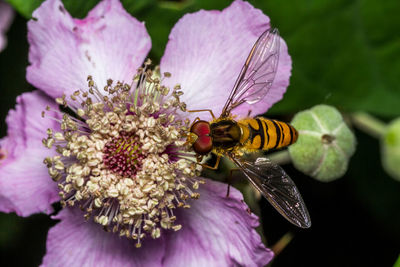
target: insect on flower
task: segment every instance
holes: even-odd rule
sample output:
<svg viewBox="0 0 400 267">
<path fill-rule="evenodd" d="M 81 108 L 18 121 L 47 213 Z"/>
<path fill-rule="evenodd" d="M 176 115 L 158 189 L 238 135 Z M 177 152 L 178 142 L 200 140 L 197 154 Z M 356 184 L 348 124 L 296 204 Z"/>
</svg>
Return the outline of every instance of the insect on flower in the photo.
<svg viewBox="0 0 400 267">
<path fill-rule="evenodd" d="M 210 169 L 217 169 L 222 156 L 226 156 L 234 162 L 258 191 L 276 208 L 279 213 L 292 223 L 303 228 L 307 228 L 311 226 L 310 216 L 299 192 L 295 184 L 281 167 L 273 163 L 263 156 L 259 156 L 255 160 L 244 157 L 244 153 L 252 153 L 282 148 L 296 142 L 298 134 L 295 128 L 287 123 L 262 117 L 246 118 L 235 120 L 231 112 L 237 107 L 244 103 L 252 104 L 256 103 L 268 95 L 276 74 L 279 60 L 280 38 L 277 28 L 266 31 L 261 35 L 252 48 L 246 61 L 224 106 L 220 117 L 216 118 L 210 109 L 192 110 L 188 112 L 209 112 L 214 120 L 210 122 L 202 120 L 198 117 L 192 123 L 188 136 L 188 140 L 196 154 L 199 165 L 205 155 L 212 153 L 217 154 L 216 166 L 201 165 Z"/>
</svg>

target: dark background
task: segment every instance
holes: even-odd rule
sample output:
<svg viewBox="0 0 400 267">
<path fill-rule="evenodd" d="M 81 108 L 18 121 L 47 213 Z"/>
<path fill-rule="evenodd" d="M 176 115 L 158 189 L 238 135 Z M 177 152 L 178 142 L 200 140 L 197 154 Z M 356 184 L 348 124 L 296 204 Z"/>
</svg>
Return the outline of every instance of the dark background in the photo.
<svg viewBox="0 0 400 267">
<path fill-rule="evenodd" d="M 356 111 L 366 111 L 384 121 L 388 122 L 400 115 L 400 20 L 398 16 L 400 9 L 400 1 L 345 0 L 341 1 L 304 0 L 288 1 L 250 1 L 255 6 L 262 9 L 287 42 L 293 61 L 293 73 L 290 85 L 284 99 L 268 113 L 269 117 L 281 117 L 290 118 L 294 113 L 320 103 L 334 105 L 346 115 Z M 295 181 L 306 203 L 314 225 L 308 230 L 298 229 L 287 222 L 264 200 L 260 200 L 263 228 L 269 246 L 273 245 L 287 232 L 293 233 L 294 238 L 274 260 L 271 266 L 392 266 L 400 254 L 400 183 L 387 175 L 381 167 L 380 141 L 354 128 L 358 143 L 356 153 L 351 159 L 348 171 L 344 177 L 329 183 L 322 183 L 300 173 L 291 165 L 283 166 Z M 14 107 L 16 95 L 35 89 L 25 81 L 25 69 L 27 65 L 28 46 L 26 36 L 26 23 L 33 9 L 40 1 L 11 1 L 19 11 L 8 33 L 8 46 L 0 55 L 1 124 L 0 135 L 5 137 L 7 127 L 4 120 L 9 109 Z M 25 219 L 11 214 L 0 213 L 0 266 L 37 266 L 45 252 L 45 242 L 48 229 L 57 222 L 44 215 L 34 215 Z M 144 21 L 152 38 L 153 46 L 150 56 L 156 63 L 162 55 L 170 29 L 183 14 L 201 9 L 221 9 L 229 5 L 230 1 L 161 1 L 127 0 L 123 2 L 126 9 L 137 18 Z M 71 1 L 63 1 L 74 16 L 83 17 L 96 1 Z"/>
</svg>

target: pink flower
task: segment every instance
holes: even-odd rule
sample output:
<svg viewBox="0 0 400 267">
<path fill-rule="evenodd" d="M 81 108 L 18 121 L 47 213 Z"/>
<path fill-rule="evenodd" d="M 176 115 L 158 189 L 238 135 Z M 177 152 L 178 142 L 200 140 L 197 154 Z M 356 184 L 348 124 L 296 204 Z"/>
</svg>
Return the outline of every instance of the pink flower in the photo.
<svg viewBox="0 0 400 267">
<path fill-rule="evenodd" d="M 98 4 L 84 20 L 73 19 L 64 8 L 60 0 L 47 0 L 33 14 L 34 19 L 28 23 L 30 50 L 27 80 L 40 90 L 18 96 L 16 110 L 11 110 L 7 118 L 8 136 L 1 140 L 0 191 L 0 210 L 24 216 L 39 212 L 53 213 L 51 204 L 60 200 L 66 207 L 53 217 L 61 221 L 49 231 L 43 266 L 237 266 L 262 266 L 268 263 L 274 254 L 263 245 L 254 229 L 258 224 L 257 216 L 248 213 L 239 191 L 232 189 L 230 197 L 226 197 L 226 185 L 196 176 L 198 172 L 196 165 L 185 159 L 187 155 L 181 133 L 184 129 L 185 119 L 193 120 L 196 114 L 189 114 L 180 110 L 212 107 L 216 114 L 220 112 L 250 49 L 259 35 L 269 27 L 269 18 L 246 2 L 236 1 L 223 11 L 202 11 L 184 16 L 173 28 L 160 68 L 162 73 L 167 72 L 160 81 L 154 72 L 138 71 L 147 79 L 131 81 L 150 49 L 150 39 L 143 24 L 130 16 L 117 0 L 105 0 Z M 273 85 L 273 96 L 251 107 L 254 113 L 263 113 L 274 103 L 281 99 L 287 87 L 291 68 L 291 59 L 282 40 L 278 72 Z M 77 114 L 75 118 L 59 112 L 56 102 L 69 108 Z M 245 117 L 248 107 L 244 106 L 234 112 Z M 115 233 L 107 234 L 100 225 Z M 44 142 L 50 150 L 43 147 L 42 139 L 47 136 Z M 47 107 L 45 119 L 40 114 Z M 89 99 L 84 94 L 90 87 Z M 85 222 L 84 215 L 92 218 Z"/>
<path fill-rule="evenodd" d="M 10 26 L 14 16 L 14 13 L 12 7 L 8 4 L 2 1 L 0 1 L 0 52 L 6 47 L 7 41 L 6 37 L 5 35 Z"/>
</svg>

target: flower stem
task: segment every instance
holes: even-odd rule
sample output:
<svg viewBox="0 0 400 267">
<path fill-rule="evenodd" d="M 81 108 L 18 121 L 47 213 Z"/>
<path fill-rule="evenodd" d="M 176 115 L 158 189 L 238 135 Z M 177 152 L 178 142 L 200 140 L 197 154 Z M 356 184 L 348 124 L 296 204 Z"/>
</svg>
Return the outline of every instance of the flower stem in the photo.
<svg viewBox="0 0 400 267">
<path fill-rule="evenodd" d="M 383 122 L 364 112 L 356 112 L 351 115 L 351 119 L 354 125 L 359 128 L 359 129 L 376 138 L 379 138 L 385 133 L 386 129 L 386 124 Z"/>
<path fill-rule="evenodd" d="M 290 155 L 288 151 L 289 150 L 281 150 L 283 151 L 278 151 L 273 153 L 267 156 L 273 163 L 280 165 L 288 164 L 292 162 Z"/>
</svg>

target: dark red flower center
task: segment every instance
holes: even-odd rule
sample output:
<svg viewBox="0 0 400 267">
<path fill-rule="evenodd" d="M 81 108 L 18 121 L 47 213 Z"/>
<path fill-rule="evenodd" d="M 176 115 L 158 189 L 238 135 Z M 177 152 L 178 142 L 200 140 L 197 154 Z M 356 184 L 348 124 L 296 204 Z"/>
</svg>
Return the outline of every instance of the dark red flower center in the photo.
<svg viewBox="0 0 400 267">
<path fill-rule="evenodd" d="M 144 156 L 141 151 L 137 139 L 137 137 L 130 133 L 123 133 L 117 138 L 109 142 L 105 145 L 103 158 L 104 162 L 108 168 L 115 173 L 127 177 L 131 177 L 135 175 L 141 168 L 141 163 Z"/>
</svg>

